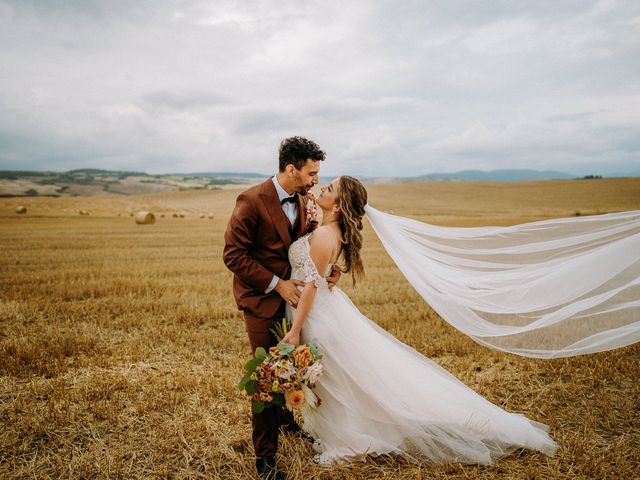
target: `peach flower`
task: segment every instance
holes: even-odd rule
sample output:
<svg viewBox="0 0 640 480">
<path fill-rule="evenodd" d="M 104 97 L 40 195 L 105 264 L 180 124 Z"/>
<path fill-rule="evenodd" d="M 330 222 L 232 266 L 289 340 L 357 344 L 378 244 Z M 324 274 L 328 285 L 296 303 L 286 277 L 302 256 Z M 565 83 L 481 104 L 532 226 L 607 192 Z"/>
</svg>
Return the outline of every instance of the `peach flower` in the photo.
<svg viewBox="0 0 640 480">
<path fill-rule="evenodd" d="M 305 396 L 303 392 L 299 390 L 295 390 L 297 391 L 290 392 L 287 396 L 288 403 L 293 407 L 298 407 L 304 404 L 305 398 Z"/>
</svg>

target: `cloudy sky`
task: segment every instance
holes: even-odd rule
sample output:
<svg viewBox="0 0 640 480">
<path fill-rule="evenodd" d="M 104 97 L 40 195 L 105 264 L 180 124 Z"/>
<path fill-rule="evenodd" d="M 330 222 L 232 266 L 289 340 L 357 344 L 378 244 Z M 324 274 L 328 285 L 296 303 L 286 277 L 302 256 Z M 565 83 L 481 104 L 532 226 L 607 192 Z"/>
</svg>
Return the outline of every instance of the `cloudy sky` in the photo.
<svg viewBox="0 0 640 480">
<path fill-rule="evenodd" d="M 271 173 L 276 168 L 278 143 L 287 136 L 302 135 L 314 139 L 329 154 L 322 173 L 408 176 L 470 169 L 527 168 L 559 170 L 574 174 L 640 172 L 640 1 L 573 1 L 326 1 L 30 0 L 0 1 L 0 169 L 68 170 L 78 167 L 146 171 L 150 173 L 224 171 Z"/>
</svg>

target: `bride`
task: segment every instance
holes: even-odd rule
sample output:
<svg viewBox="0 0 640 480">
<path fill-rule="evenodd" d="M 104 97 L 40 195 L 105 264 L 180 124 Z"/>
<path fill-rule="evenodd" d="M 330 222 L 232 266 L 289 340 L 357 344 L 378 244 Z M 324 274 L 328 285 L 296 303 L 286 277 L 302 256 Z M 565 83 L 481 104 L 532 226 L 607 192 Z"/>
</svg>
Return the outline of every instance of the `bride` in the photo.
<svg viewBox="0 0 640 480">
<path fill-rule="evenodd" d="M 316 463 L 365 461 L 368 456 L 399 454 L 413 461 L 452 462 L 488 464 L 518 448 L 529 448 L 553 456 L 557 446 L 547 433 L 547 427 L 520 414 L 510 413 L 487 401 L 435 363 L 395 338 L 363 315 L 339 288 L 329 289 L 325 277 L 340 257 L 354 282 L 365 274 L 360 254 L 362 243 L 362 219 L 367 201 L 367 193 L 360 181 L 343 175 L 322 189 L 316 201 L 323 212 L 322 224 L 313 233 L 305 235 L 292 244 L 288 252 L 293 278 L 305 282 L 297 307 L 287 305 L 287 317 L 292 326 L 282 342 L 296 344 L 315 339 L 323 355 L 324 373 L 316 385 L 322 404 L 319 408 L 303 407 L 304 429 L 316 438 Z"/>
</svg>

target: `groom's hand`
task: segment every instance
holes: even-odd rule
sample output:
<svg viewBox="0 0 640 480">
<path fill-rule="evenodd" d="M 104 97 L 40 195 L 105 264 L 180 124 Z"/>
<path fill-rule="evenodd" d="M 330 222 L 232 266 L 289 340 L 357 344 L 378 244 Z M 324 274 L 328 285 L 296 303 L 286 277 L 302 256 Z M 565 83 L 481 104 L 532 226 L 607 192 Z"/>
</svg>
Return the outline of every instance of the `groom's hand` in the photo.
<svg viewBox="0 0 640 480">
<path fill-rule="evenodd" d="M 301 291 L 296 287 L 300 286 L 304 287 L 304 282 L 300 280 L 286 280 L 280 279 L 275 287 L 276 292 L 291 306 L 296 307 L 298 303 L 300 297 Z"/>
<path fill-rule="evenodd" d="M 331 274 L 326 279 L 330 290 L 337 284 L 341 276 L 341 271 L 337 264 L 333 264 L 332 267 Z"/>
</svg>

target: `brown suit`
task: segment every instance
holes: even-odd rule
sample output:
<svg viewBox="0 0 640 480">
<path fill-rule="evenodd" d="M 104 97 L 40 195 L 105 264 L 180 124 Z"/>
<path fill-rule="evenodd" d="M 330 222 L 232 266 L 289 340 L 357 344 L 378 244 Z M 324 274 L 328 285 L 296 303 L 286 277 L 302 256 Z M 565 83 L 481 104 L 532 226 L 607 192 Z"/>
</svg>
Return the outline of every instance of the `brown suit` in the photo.
<svg viewBox="0 0 640 480">
<path fill-rule="evenodd" d="M 266 349 L 277 343 L 270 330 L 284 316 L 285 302 L 275 290 L 264 294 L 275 274 L 282 279 L 288 279 L 291 272 L 288 256 L 288 247 L 298 238 L 315 228 L 315 222 L 307 222 L 302 198 L 297 202 L 298 217 L 295 225 L 291 225 L 282 208 L 273 180 L 269 178 L 261 184 L 251 187 L 238 196 L 225 233 L 225 246 L 223 256 L 226 266 L 234 273 L 233 292 L 238 308 L 243 311 L 252 351 L 261 346 Z M 276 452 L 279 423 L 286 424 L 292 420 L 290 413 L 271 407 L 258 414 L 254 414 L 252 419 L 254 448 L 258 457 L 274 456 Z"/>
</svg>

